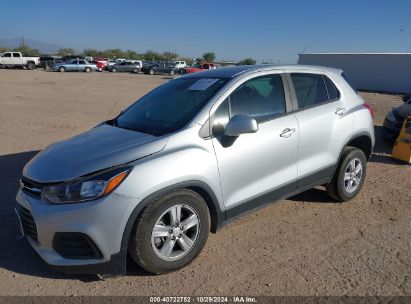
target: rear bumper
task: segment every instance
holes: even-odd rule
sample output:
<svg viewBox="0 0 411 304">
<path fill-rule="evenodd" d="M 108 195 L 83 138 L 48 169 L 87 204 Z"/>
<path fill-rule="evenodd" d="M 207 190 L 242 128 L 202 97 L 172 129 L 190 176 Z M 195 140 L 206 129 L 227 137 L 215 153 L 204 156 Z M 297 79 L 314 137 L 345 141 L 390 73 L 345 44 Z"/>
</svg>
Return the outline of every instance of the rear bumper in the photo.
<svg viewBox="0 0 411 304">
<path fill-rule="evenodd" d="M 55 205 L 50 205 L 33 196 L 19 190 L 16 198 L 18 205 L 27 210 L 27 214 L 31 215 L 36 227 L 36 233 L 26 233 L 26 238 L 32 247 L 51 268 L 64 273 L 79 274 L 124 274 L 126 270 L 127 242 L 124 242 L 125 230 L 130 216 L 139 202 L 134 198 L 113 193 L 106 197 L 95 201 L 75 204 Z M 68 256 L 56 246 L 56 236 L 60 233 L 73 233 L 87 236 L 96 248 L 100 255 L 90 256 Z M 70 253 L 74 253 L 70 247 Z"/>
</svg>

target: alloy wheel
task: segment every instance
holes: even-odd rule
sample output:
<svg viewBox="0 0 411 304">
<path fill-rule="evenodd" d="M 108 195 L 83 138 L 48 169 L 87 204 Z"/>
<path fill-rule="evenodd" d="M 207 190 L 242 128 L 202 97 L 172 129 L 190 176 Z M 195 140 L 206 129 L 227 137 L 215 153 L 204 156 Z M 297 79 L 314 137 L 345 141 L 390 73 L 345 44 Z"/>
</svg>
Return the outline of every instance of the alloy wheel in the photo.
<svg viewBox="0 0 411 304">
<path fill-rule="evenodd" d="M 151 238 L 152 247 L 156 255 L 163 260 L 168 261 L 178 260 L 187 254 L 193 247 L 199 235 L 200 222 L 197 214 L 194 209 L 187 205 L 179 204 L 171 207 L 164 212 L 157 220 L 152 231 Z"/>
<path fill-rule="evenodd" d="M 363 172 L 363 167 L 361 161 L 357 158 L 355 158 L 350 161 L 345 171 L 344 178 L 344 185 L 345 189 L 348 193 L 352 193 L 353 192 L 357 189 L 360 184 L 362 178 Z"/>
</svg>

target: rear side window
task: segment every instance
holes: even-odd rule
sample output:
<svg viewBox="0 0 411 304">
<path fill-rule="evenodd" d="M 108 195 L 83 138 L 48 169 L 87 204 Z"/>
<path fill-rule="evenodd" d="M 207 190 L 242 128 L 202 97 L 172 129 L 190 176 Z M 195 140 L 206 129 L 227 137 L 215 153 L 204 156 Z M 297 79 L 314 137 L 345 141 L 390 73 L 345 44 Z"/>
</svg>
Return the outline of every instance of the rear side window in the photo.
<svg viewBox="0 0 411 304">
<path fill-rule="evenodd" d="M 329 100 L 336 100 L 340 98 L 340 93 L 334 84 L 327 76 L 323 75 L 324 81 L 326 85 L 327 90 L 329 98 Z"/>
<path fill-rule="evenodd" d="M 13 57 L 19 57 L 20 58 L 21 57 L 20 53 L 13 53 Z"/>
<path fill-rule="evenodd" d="M 298 105 L 300 109 L 310 107 L 328 101 L 328 96 L 326 87 L 322 75 L 316 74 L 292 73 L 291 77 L 294 87 L 296 94 Z"/>
</svg>

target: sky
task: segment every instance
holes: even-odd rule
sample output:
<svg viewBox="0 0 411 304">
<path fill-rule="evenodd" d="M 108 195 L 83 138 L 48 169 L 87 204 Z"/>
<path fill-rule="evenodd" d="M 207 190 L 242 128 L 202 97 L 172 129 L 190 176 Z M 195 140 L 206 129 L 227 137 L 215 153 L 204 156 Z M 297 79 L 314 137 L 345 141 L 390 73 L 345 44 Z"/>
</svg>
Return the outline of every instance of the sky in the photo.
<svg viewBox="0 0 411 304">
<path fill-rule="evenodd" d="M 411 52 L 411 0 L 343 0 L 337 1 L 327 0 L 257 0 L 251 1 L 235 0 L 174 0 L 142 1 L 128 0 L 106 1 L 88 1 L 74 0 L 68 1 L 14 0 L 2 2 L 2 15 L 0 19 L 0 38 L 10 38 L 23 37 L 81 50 L 88 48 L 104 49 L 113 48 L 131 49 L 141 53 L 150 50 L 162 52 L 171 51 L 187 57 L 198 57 L 209 51 L 214 52 L 218 60 L 237 60 L 252 56 L 258 62 L 266 61 L 277 63 L 296 63 L 300 52 Z"/>
</svg>

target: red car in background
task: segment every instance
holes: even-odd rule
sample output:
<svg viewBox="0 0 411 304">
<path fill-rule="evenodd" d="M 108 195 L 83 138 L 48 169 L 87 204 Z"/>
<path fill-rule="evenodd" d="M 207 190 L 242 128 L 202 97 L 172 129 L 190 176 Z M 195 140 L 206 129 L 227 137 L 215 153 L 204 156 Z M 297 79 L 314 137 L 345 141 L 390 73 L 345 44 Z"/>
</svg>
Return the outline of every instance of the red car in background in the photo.
<svg viewBox="0 0 411 304">
<path fill-rule="evenodd" d="M 217 67 L 212 63 L 204 62 L 202 63 L 197 63 L 191 67 L 189 67 L 185 68 L 185 74 L 189 74 L 197 72 L 204 70 L 210 69 L 214 69 Z"/>
<path fill-rule="evenodd" d="M 91 61 L 90 62 L 90 63 L 95 64 L 100 72 L 104 70 L 105 70 L 105 68 L 107 64 L 106 62 L 102 61 L 93 60 Z"/>
</svg>

